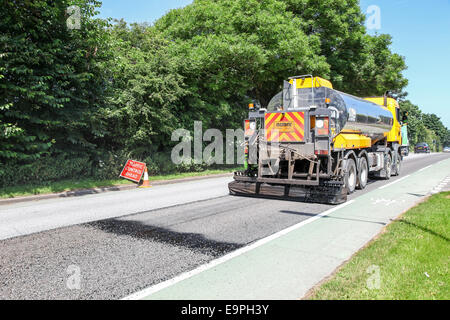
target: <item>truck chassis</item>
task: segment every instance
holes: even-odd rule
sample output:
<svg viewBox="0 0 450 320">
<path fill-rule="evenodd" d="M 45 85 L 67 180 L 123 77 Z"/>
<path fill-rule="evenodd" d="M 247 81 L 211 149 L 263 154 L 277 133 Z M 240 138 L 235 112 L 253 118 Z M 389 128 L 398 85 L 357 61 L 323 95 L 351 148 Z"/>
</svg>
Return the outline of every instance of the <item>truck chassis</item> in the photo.
<svg viewBox="0 0 450 320">
<path fill-rule="evenodd" d="M 282 199 L 306 202 L 313 202 L 329 204 L 340 204 L 347 201 L 347 195 L 351 193 L 356 189 L 364 189 L 367 185 L 369 178 L 388 179 L 392 176 L 400 174 L 402 155 L 398 144 L 379 143 L 371 148 L 356 150 L 346 150 L 334 151 L 328 156 L 315 156 L 307 158 L 295 152 L 290 145 L 280 145 L 274 153 L 279 157 L 272 159 L 260 151 L 257 166 L 250 166 L 247 170 L 234 172 L 234 181 L 229 183 L 229 190 L 232 195 L 252 196 L 277 199 Z M 271 163 L 278 163 L 278 170 L 273 170 Z M 268 145 L 264 142 L 259 142 L 258 145 Z"/>
</svg>

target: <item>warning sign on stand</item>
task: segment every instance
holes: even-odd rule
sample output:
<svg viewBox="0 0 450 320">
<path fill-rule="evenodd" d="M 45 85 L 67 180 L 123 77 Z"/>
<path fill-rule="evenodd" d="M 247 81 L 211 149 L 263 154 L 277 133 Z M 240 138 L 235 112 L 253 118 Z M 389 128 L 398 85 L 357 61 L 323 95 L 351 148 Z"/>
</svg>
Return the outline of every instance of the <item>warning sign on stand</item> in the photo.
<svg viewBox="0 0 450 320">
<path fill-rule="evenodd" d="M 145 163 L 140 162 L 132 160 L 128 160 L 120 175 L 120 177 L 122 177 L 133 181 L 139 183 L 144 172 L 146 165 Z"/>
</svg>

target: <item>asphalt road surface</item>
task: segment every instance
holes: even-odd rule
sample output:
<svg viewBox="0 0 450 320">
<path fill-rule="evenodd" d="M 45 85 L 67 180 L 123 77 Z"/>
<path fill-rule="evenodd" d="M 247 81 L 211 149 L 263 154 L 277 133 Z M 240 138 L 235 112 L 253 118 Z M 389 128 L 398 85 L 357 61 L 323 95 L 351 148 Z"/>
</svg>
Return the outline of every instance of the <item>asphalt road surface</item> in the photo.
<svg viewBox="0 0 450 320">
<path fill-rule="evenodd" d="M 228 196 L 227 184 L 232 178 L 226 177 L 187 182 L 151 188 L 91 195 L 68 199 L 55 199 L 0 206 L 0 299 L 119 299 L 149 286 L 166 280 L 234 250 L 309 218 L 330 208 L 330 205 Z M 410 154 L 403 163 L 401 175 L 388 181 L 372 180 L 365 190 L 359 190 L 348 197 L 352 199 L 434 163 L 449 158 L 450 154 Z"/>
</svg>

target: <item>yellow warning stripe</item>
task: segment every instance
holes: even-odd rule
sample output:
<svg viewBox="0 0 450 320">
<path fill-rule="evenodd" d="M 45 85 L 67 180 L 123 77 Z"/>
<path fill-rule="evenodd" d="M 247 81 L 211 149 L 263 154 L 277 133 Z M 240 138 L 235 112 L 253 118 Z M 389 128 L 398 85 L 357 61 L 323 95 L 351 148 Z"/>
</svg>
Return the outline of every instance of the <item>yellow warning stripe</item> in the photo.
<svg viewBox="0 0 450 320">
<path fill-rule="evenodd" d="M 276 139 L 276 141 L 284 141 L 288 142 L 293 141 L 302 141 L 304 134 L 304 118 L 302 117 L 303 113 L 295 112 L 288 112 L 284 113 L 274 113 L 266 114 L 265 121 L 266 137 L 267 141 L 272 141 Z M 288 132 L 284 132 L 280 133 L 278 130 L 273 130 L 277 122 L 279 122 L 283 117 L 283 115 L 286 119 L 294 124 L 292 131 Z"/>
</svg>

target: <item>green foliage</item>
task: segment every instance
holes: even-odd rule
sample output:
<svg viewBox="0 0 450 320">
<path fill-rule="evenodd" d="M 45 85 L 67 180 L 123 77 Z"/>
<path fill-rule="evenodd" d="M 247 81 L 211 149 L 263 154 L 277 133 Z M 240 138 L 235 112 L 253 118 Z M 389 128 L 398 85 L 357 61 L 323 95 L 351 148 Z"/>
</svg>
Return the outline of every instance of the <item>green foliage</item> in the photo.
<svg viewBox="0 0 450 320">
<path fill-rule="evenodd" d="M 206 164 L 189 164 L 175 165 L 170 161 L 171 133 L 179 127 L 192 131 L 195 119 L 203 122 L 203 128 L 240 128 L 247 113 L 247 103 L 256 98 L 265 106 L 272 96 L 280 90 L 284 79 L 294 75 L 311 74 L 330 79 L 337 89 L 357 95 L 382 95 L 387 89 L 402 98 L 407 81 L 401 73 L 406 68 L 404 59 L 390 50 L 392 40 L 389 35 L 368 35 L 364 26 L 364 18 L 357 0 L 196 0 L 184 8 L 172 10 L 156 22 L 153 26 L 98 19 L 94 17 L 101 2 L 94 0 L 26 0 L 3 2 L 0 19 L 0 186 L 9 186 L 22 183 L 23 178 L 15 178 L 16 172 L 30 181 L 38 182 L 80 177 L 107 179 L 116 178 L 125 161 L 130 158 L 147 162 L 151 174 L 205 170 Z M 440 146 L 450 142 L 450 134 L 435 115 L 422 114 L 418 107 L 405 100 L 402 104 L 402 110 L 410 110 L 409 132 L 411 143 L 436 140 Z M 77 5 L 81 11 L 81 29 L 69 29 L 66 24 L 69 17 L 67 7 Z"/>
<path fill-rule="evenodd" d="M 442 146 L 449 142 L 448 129 L 444 126 L 442 122 L 438 116 L 434 114 L 423 114 L 422 118 L 425 126 L 434 133 L 438 145 Z"/>
<path fill-rule="evenodd" d="M 379 96 L 388 90 L 402 97 L 402 89 L 408 84 L 401 72 L 407 68 L 403 57 L 391 52 L 390 47 L 392 40 L 390 35 L 383 34 L 372 36 L 367 34 L 364 24 L 365 16 L 361 11 L 358 0 L 283 0 L 287 5 L 287 9 L 303 22 L 303 31 L 310 36 L 317 36 L 320 40 L 320 54 L 325 57 L 327 62 L 330 66 L 330 79 L 334 87 L 342 91 L 361 96 Z"/>
<path fill-rule="evenodd" d="M 108 145 L 120 149 L 132 151 L 132 155 L 141 158 L 158 151 L 167 150 L 172 131 L 180 127 L 179 117 L 183 111 L 181 102 L 181 98 L 186 94 L 182 77 L 176 72 L 181 59 L 168 53 L 168 41 L 152 28 L 135 24 L 129 28 L 124 21 L 120 21 L 110 29 L 114 53 L 114 58 L 107 64 L 110 74 L 112 92 L 109 98 L 107 111 L 105 114 L 110 131 Z"/>
<path fill-rule="evenodd" d="M 12 163 L 12 162 L 2 165 L 2 169 L 0 172 L 0 187 L 4 187 L 34 183 L 42 183 L 56 181 L 67 178 L 76 177 L 87 177 L 91 175 L 91 168 L 92 164 L 87 156 L 75 156 L 71 154 L 58 154 L 60 155 L 46 156 L 42 157 L 29 164 Z"/>
<path fill-rule="evenodd" d="M 88 148 L 95 149 L 94 139 L 102 134 L 96 108 L 101 104 L 102 74 L 98 66 L 99 61 L 105 58 L 102 48 L 103 43 L 106 38 L 102 28 L 105 22 L 91 18 L 94 14 L 94 8 L 100 4 L 96 1 L 61 1 L 37 0 L 35 1 L 23 1 L 3 2 L 0 14 L 0 140 L 1 146 L 0 159 L 23 162 L 33 160 L 57 150 L 80 150 L 84 151 Z M 80 30 L 69 30 L 66 25 L 67 18 L 66 9 L 71 3 L 80 6 L 82 19 Z"/>
<path fill-rule="evenodd" d="M 244 110 L 249 97 L 259 99 L 264 105 L 279 90 L 283 80 L 290 76 L 303 73 L 311 73 L 327 76 L 329 69 L 324 57 L 319 54 L 320 39 L 315 36 L 308 37 L 302 30 L 302 21 L 286 10 L 284 2 L 273 0 L 260 1 L 254 0 L 227 0 L 215 1 L 199 0 L 184 8 L 173 10 L 156 22 L 155 26 L 165 37 L 172 40 L 171 52 L 175 55 L 183 57 L 184 63 L 180 69 L 191 92 L 186 102 L 196 108 L 194 117 L 214 125 L 229 124 L 228 118 L 242 119 L 240 110 Z M 216 114 L 213 122 L 210 116 L 212 111 Z M 234 117 L 237 113 L 239 117 Z M 202 114 L 204 119 L 200 119 Z"/>
<path fill-rule="evenodd" d="M 408 138 L 411 147 L 420 142 L 426 142 L 435 151 L 439 151 L 450 142 L 449 130 L 444 126 L 439 117 L 434 114 L 429 114 L 423 113 L 417 105 L 415 105 L 408 100 L 399 102 L 400 106 L 401 112 L 408 112 L 408 119 L 407 123 L 408 127 Z"/>
</svg>

